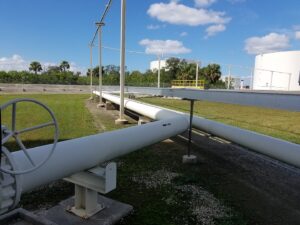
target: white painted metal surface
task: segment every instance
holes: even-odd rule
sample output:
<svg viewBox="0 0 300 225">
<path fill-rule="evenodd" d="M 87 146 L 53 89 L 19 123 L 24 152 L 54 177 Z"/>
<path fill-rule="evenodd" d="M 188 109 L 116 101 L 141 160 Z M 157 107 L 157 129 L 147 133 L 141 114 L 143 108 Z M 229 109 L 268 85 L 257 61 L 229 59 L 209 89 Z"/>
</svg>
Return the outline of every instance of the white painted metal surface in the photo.
<svg viewBox="0 0 300 225">
<path fill-rule="evenodd" d="M 115 162 L 111 162 L 106 165 L 102 166 L 97 166 L 91 169 L 86 171 L 82 171 L 72 175 L 66 178 L 64 178 L 64 180 L 89 189 L 97 192 L 98 193 L 106 194 L 110 192 L 115 189 L 116 189 L 117 179 L 117 166 Z"/>
<path fill-rule="evenodd" d="M 195 116 L 193 119 L 193 125 L 194 127 L 209 133 L 223 138 L 255 151 L 269 156 L 284 162 L 295 166 L 300 168 L 300 145 L 292 143 L 286 141 L 250 131 L 227 125 L 221 123 Z M 136 112 L 146 116 L 152 119 L 159 120 L 165 120 L 169 118 L 175 118 L 179 115 L 184 115 L 188 121 L 189 115 L 171 110 L 131 100 L 125 99 L 125 107 Z M 106 99 L 119 105 L 119 97 L 106 93 L 102 95 Z"/>
<path fill-rule="evenodd" d="M 158 62 L 159 60 L 158 67 L 158 76 L 157 87 L 160 88 L 161 73 L 161 57 L 162 56 L 158 55 Z"/>
<path fill-rule="evenodd" d="M 299 81 L 300 71 L 300 51 L 287 51 L 285 52 L 280 52 L 272 53 L 257 55 L 255 61 L 255 65 L 253 85 L 254 90 L 270 90 L 293 91 L 300 91 L 300 85 Z"/>
<path fill-rule="evenodd" d="M 96 23 L 98 27 L 98 42 L 99 58 L 99 94 L 100 92 L 99 99 L 99 106 L 101 107 L 103 103 L 102 100 L 102 83 L 103 79 L 102 68 L 102 26 L 104 26 L 104 23 L 99 22 L 101 23 Z"/>
<path fill-rule="evenodd" d="M 125 76 L 125 69 L 126 45 L 126 0 L 121 0 L 121 31 L 120 44 L 121 48 L 120 55 L 120 97 L 121 101 L 120 106 L 119 119 L 120 121 L 124 120 L 124 96 Z"/>
<path fill-rule="evenodd" d="M 150 64 L 150 70 L 153 72 L 155 72 L 159 70 L 159 63 L 162 70 L 163 69 L 166 67 L 166 60 L 162 60 L 161 57 L 159 61 L 159 59 L 154 61 L 151 61 Z"/>
<path fill-rule="evenodd" d="M 87 171 L 82 171 L 64 179 L 65 180 L 74 184 L 75 184 L 75 205 L 69 209 L 70 212 L 85 219 L 89 218 L 105 208 L 105 206 L 98 203 L 98 193 L 106 194 L 110 192 L 116 188 L 117 180 L 117 164 L 113 162 L 103 166 L 97 166 L 94 168 Z"/>
<path fill-rule="evenodd" d="M 34 99 L 26 98 L 22 98 L 18 99 L 14 99 L 0 106 L 1 112 L 12 106 L 12 113 L 11 130 L 4 126 L 5 127 L 4 132 L 1 126 L 1 132 L 3 132 L 1 143 L 3 145 L 8 142 L 12 139 L 16 140 L 15 141 L 22 150 L 24 155 L 31 164 L 31 168 L 27 168 L 27 170 L 20 170 L 15 168 L 11 169 L 5 169 L 4 166 L 0 166 L 0 172 L 2 172 L 14 175 L 18 175 L 22 174 L 29 173 L 37 169 L 47 162 L 47 160 L 51 157 L 54 152 L 56 145 L 58 141 L 59 133 L 57 121 L 52 111 L 49 107 L 42 103 Z M 25 133 L 38 130 L 49 126 L 53 126 L 55 130 L 54 129 L 53 143 L 51 149 L 46 156 L 42 161 L 36 161 L 32 159 L 25 146 L 20 136 Z M 37 105 L 48 112 L 50 116 L 51 121 L 27 128 L 21 130 L 17 130 L 18 125 L 17 122 L 17 105 L 24 103 L 32 103 Z"/>
<path fill-rule="evenodd" d="M 196 87 L 198 87 L 199 77 L 199 63 L 197 60 L 196 65 Z"/>
<path fill-rule="evenodd" d="M 47 163 L 32 173 L 22 175 L 22 181 L 21 185 L 23 194 L 37 187 L 62 178 L 67 177 L 77 172 L 89 169 L 94 166 L 148 146 L 184 132 L 188 127 L 188 121 L 185 117 L 176 115 L 176 117 L 139 126 L 132 127 L 120 130 L 90 136 L 66 141 L 58 143 L 54 153 Z M 34 160 L 40 160 L 44 159 L 46 154 L 51 148 L 51 146 L 47 145 L 27 150 Z M 20 170 L 27 170 L 31 165 L 21 152 L 19 151 L 11 154 Z"/>
</svg>

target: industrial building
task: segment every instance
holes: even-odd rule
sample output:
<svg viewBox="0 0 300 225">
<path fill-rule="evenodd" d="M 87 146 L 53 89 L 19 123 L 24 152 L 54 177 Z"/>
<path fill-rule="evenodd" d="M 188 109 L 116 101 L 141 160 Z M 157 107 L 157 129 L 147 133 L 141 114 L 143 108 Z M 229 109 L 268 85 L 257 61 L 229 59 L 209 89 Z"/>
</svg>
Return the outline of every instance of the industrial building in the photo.
<svg viewBox="0 0 300 225">
<path fill-rule="evenodd" d="M 253 83 L 253 90 L 264 90 L 287 91 L 300 91 L 300 51 L 283 51 L 285 52 L 280 52 L 263 54 L 257 55 L 255 61 L 255 65 Z"/>
</svg>

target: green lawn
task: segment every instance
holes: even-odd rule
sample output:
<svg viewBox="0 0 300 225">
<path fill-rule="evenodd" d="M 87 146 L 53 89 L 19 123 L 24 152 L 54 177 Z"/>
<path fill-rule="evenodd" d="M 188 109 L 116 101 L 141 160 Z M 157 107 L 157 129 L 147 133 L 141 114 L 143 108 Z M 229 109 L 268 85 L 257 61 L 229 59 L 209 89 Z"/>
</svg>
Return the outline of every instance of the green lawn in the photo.
<svg viewBox="0 0 300 225">
<path fill-rule="evenodd" d="M 204 161 L 192 166 L 182 164 L 182 155 L 186 153 L 186 145 L 168 140 L 127 155 L 116 160 L 118 164 L 118 188 L 108 195 L 117 200 L 133 205 L 135 211 L 119 225 L 137 225 L 141 224 L 148 225 L 162 224 L 166 225 L 185 224 L 193 224 L 240 225 L 247 224 L 248 213 L 241 211 L 233 202 L 232 193 L 224 191 L 222 182 L 228 183 L 229 177 L 235 177 L 228 173 L 228 177 L 221 172 L 217 174 L 209 165 L 214 165 L 207 161 L 207 155 Z M 196 114 L 225 123 L 253 130 L 300 143 L 300 113 L 295 113 L 283 111 L 207 102 L 197 102 L 195 108 Z M 114 125 L 114 118 L 107 112 L 100 110 L 92 114 L 85 106 L 88 95 L 67 95 L 63 94 L 41 95 L 29 95 L 0 95 L 0 104 L 12 99 L 22 97 L 28 97 L 36 99 L 48 105 L 54 112 L 58 120 L 60 131 L 60 140 L 69 139 L 94 134 L 102 127 L 104 131 L 122 128 Z M 59 182 L 47 187 L 23 195 L 20 205 L 27 209 L 35 210 L 41 208 L 48 208 L 73 194 L 73 185 L 63 182 Z M 49 121 L 48 115 L 41 110 L 42 109 L 26 104 L 18 108 L 17 119 L 18 128 L 26 127 Z M 189 108 L 189 102 L 156 98 L 142 98 L 146 102 L 186 112 Z M 44 132 L 38 132 L 30 133 L 24 136 L 28 145 L 39 145 L 43 142 L 49 142 L 47 135 L 51 134 L 51 129 Z M 4 120 L 9 123 L 10 111 L 4 113 Z M 192 209 L 201 209 L 198 213 Z M 97 107 L 95 102 L 91 107 Z M 211 219 L 215 223 L 208 223 Z"/>
<path fill-rule="evenodd" d="M 62 140 L 70 139 L 93 134 L 97 132 L 97 130 L 93 123 L 93 119 L 92 116 L 85 106 L 85 101 L 88 97 L 88 95 L 67 95 L 55 94 L 45 95 L 47 94 L 39 95 L 33 95 L 28 94 L 24 95 L 0 95 L 0 104 L 16 98 L 32 98 L 46 104 L 54 113 L 57 119 L 59 126 L 59 133 L 60 131 L 59 139 Z M 51 121 L 48 113 L 43 109 L 30 103 L 21 104 L 17 104 L 17 129 L 20 129 Z M 51 142 L 53 135 L 53 128 L 49 127 L 38 130 L 32 132 L 24 133 L 21 139 L 26 141 L 28 146 L 36 146 L 45 143 Z M 3 112 L 3 122 L 10 127 L 11 113 L 11 108 L 9 108 Z"/>
<path fill-rule="evenodd" d="M 169 140 L 130 154 L 115 160 L 118 164 L 118 188 L 108 195 L 117 200 L 133 205 L 134 213 L 121 222 L 120 225 L 137 225 L 141 224 L 148 225 L 202 224 L 202 220 L 209 220 L 216 221 L 216 224 L 237 224 L 242 225 L 246 223 L 240 214 L 215 196 L 204 190 L 202 183 L 196 184 L 194 180 L 183 180 L 182 177 L 189 176 L 190 167 L 182 164 L 181 157 L 186 151 L 186 146 Z M 110 130 L 125 128 L 114 124 L 114 112 L 96 109 L 97 102 L 85 102 L 89 95 L 62 95 L 58 94 L 44 95 L 25 95 L 0 95 L 0 104 L 12 99 L 23 97 L 34 98 L 48 105 L 54 112 L 58 120 L 60 131 L 60 140 L 64 140 L 97 133 L 97 129 L 103 132 Z M 60 181 L 52 183 L 50 187 L 41 187 L 30 193 L 23 194 L 20 206 L 28 210 L 46 209 L 51 207 L 74 194 L 74 185 Z M 26 127 L 49 121 L 47 114 L 41 108 L 26 104 L 18 106 L 17 121 L 18 128 Z M 38 132 L 30 133 L 23 138 L 27 140 L 26 146 L 38 145 L 42 142 L 46 142 L 51 130 L 44 130 L 45 132 Z M 195 205 L 205 211 L 207 215 L 193 213 Z M 203 175 L 203 170 L 195 167 L 192 172 L 202 172 L 193 176 L 207 178 Z M 10 110 L 4 113 L 4 122 L 9 122 Z M 198 196 L 194 196 L 192 192 L 194 189 L 200 191 Z M 39 138 L 46 138 L 44 141 Z M 195 188 L 190 191 L 190 187 Z"/>
<path fill-rule="evenodd" d="M 209 119 L 250 130 L 260 133 L 283 139 L 292 142 L 300 144 L 300 112 L 292 112 L 281 110 L 276 110 L 257 107 L 236 105 L 203 101 L 199 101 L 195 103 L 195 114 L 203 117 Z M 189 101 L 184 101 L 172 99 L 156 98 L 142 98 L 138 100 L 148 103 L 184 112 L 189 112 Z"/>
</svg>

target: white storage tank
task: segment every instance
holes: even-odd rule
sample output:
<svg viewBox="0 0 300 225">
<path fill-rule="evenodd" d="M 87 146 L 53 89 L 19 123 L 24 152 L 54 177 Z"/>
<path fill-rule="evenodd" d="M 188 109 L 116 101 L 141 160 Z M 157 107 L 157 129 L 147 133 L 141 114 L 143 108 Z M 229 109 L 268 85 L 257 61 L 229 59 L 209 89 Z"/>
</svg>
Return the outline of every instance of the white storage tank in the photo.
<svg viewBox="0 0 300 225">
<path fill-rule="evenodd" d="M 151 61 L 150 64 L 150 70 L 153 72 L 157 71 L 159 68 L 159 61 L 157 60 L 153 61 Z M 161 70 L 162 69 L 166 67 L 166 60 L 161 60 L 160 63 Z"/>
<path fill-rule="evenodd" d="M 280 52 L 257 55 L 255 61 L 255 65 L 253 83 L 253 90 L 268 90 L 291 91 L 300 91 L 300 51 L 286 51 L 284 52 Z"/>
</svg>

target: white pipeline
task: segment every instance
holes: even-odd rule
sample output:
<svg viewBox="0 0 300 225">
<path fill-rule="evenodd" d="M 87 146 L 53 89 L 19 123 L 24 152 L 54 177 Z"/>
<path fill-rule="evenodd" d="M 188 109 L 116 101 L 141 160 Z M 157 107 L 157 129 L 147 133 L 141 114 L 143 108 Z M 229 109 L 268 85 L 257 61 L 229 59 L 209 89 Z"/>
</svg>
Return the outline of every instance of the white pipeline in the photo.
<svg viewBox="0 0 300 225">
<path fill-rule="evenodd" d="M 195 116 L 193 120 L 193 126 L 196 128 L 238 144 L 260 153 L 264 154 L 276 159 L 297 167 L 300 168 L 300 145 L 292 143 L 286 141 L 261 134 L 247 130 L 242 129 L 210 120 Z M 179 115 L 184 115 L 189 120 L 189 115 L 179 112 L 143 103 L 137 101 L 125 99 L 125 107 L 140 114 L 148 117 L 155 120 L 163 120 L 175 117 Z M 116 104 L 119 104 L 120 100 L 117 96 L 106 93 L 103 93 L 103 97 L 108 100 Z M 98 91 L 93 93 L 98 94 Z"/>
<path fill-rule="evenodd" d="M 188 120 L 182 116 L 175 117 L 143 125 L 95 135 L 66 141 L 58 143 L 54 153 L 48 162 L 37 170 L 31 173 L 22 175 L 22 183 L 21 187 L 23 193 L 45 184 L 71 175 L 77 172 L 85 170 L 94 167 L 94 166 L 148 146 L 184 132 L 188 127 Z M 50 151 L 51 145 L 47 145 L 34 148 L 28 150 L 28 152 L 35 161 L 39 161 L 43 160 L 47 152 Z M 12 153 L 13 158 L 19 170 L 26 170 L 32 166 L 28 160 L 27 160 L 22 151 Z"/>
</svg>

